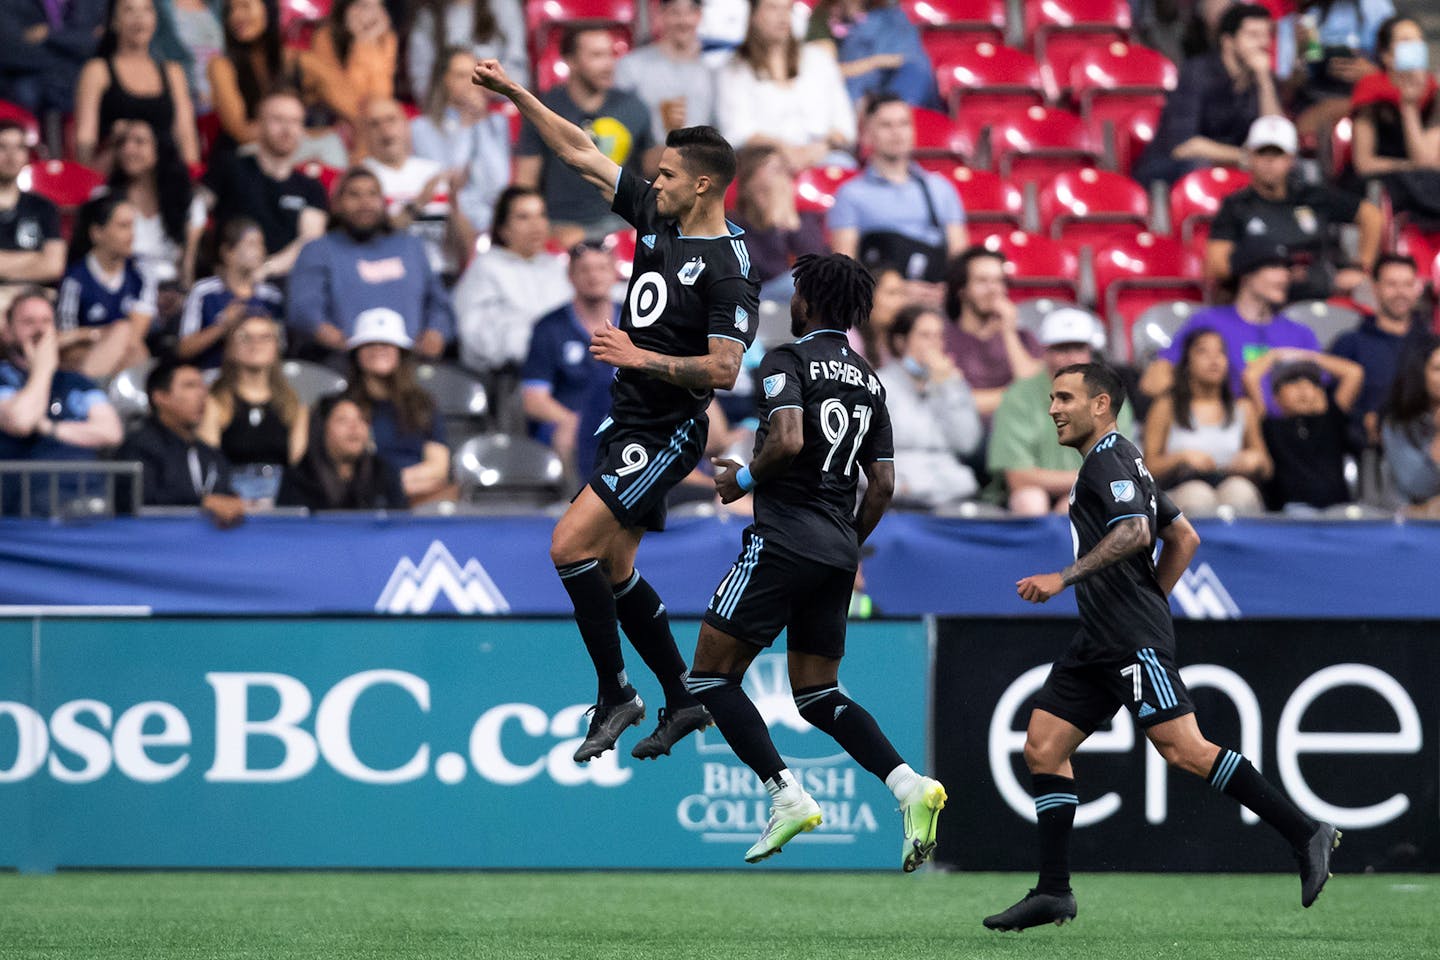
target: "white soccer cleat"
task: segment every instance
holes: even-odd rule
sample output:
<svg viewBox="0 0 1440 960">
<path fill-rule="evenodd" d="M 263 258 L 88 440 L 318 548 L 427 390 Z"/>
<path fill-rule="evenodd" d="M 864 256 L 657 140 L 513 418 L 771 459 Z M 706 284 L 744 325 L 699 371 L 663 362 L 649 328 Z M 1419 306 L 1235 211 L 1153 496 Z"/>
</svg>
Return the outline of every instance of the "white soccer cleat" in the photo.
<svg viewBox="0 0 1440 960">
<path fill-rule="evenodd" d="M 812 831 L 822 823 L 821 808 L 807 792 L 797 790 L 799 797 L 789 802 L 777 801 L 772 805 L 770 818 L 763 834 L 744 856 L 747 863 L 755 863 L 780 852 L 783 846 L 800 833 Z"/>
<path fill-rule="evenodd" d="M 902 866 L 904 872 L 912 872 L 928 860 L 935 850 L 939 814 L 948 799 L 945 789 L 938 781 L 928 777 L 921 777 L 901 804 L 904 826 L 904 840 Z"/>
</svg>

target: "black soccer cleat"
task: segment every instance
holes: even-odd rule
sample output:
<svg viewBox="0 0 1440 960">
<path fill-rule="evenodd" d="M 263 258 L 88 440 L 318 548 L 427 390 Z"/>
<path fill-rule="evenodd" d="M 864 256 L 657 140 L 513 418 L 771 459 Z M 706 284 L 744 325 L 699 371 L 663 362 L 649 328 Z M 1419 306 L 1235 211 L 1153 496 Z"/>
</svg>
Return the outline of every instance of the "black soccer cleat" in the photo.
<svg viewBox="0 0 1440 960">
<path fill-rule="evenodd" d="M 1058 926 L 1075 919 L 1078 911 L 1073 891 L 1058 895 L 1042 894 L 1033 888 L 1022 900 L 1003 912 L 984 919 L 983 923 L 986 928 L 998 931 L 1021 931 L 1025 929 L 1050 923 Z"/>
<path fill-rule="evenodd" d="M 1296 850 L 1302 888 L 1302 907 L 1308 908 L 1315 902 L 1331 875 L 1330 866 L 1333 851 L 1340 845 L 1342 833 L 1332 825 L 1322 822 L 1303 848 Z"/>
<path fill-rule="evenodd" d="M 651 759 L 670 754 L 672 747 L 690 733 L 704 729 L 714 722 L 704 705 L 697 704 L 672 711 L 665 707 L 659 709 L 657 726 L 653 732 L 635 745 L 631 752 L 632 757 L 639 759 Z"/>
<path fill-rule="evenodd" d="M 591 719 L 586 737 L 574 754 L 575 762 L 582 763 L 598 757 L 614 747 L 619 736 L 628 727 L 637 725 L 645 718 L 646 712 L 642 699 L 637 695 L 630 700 L 615 704 L 598 704 L 590 709 Z"/>
</svg>

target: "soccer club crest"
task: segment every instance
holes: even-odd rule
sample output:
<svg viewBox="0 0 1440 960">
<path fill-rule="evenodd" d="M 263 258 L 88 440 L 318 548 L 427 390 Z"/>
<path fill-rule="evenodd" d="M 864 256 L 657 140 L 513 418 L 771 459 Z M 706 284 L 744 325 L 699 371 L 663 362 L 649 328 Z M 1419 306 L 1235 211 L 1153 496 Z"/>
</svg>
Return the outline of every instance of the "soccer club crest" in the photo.
<svg viewBox="0 0 1440 960">
<path fill-rule="evenodd" d="M 706 267 L 703 257 L 697 256 L 688 261 L 679 271 L 677 276 L 682 285 L 690 286 L 694 284 Z"/>
<path fill-rule="evenodd" d="M 749 313 L 742 307 L 738 305 L 735 309 L 735 314 L 734 325 L 737 330 L 744 332 L 748 331 L 749 323 Z"/>
<path fill-rule="evenodd" d="M 767 398 L 774 398 L 784 389 L 786 381 L 786 375 L 782 373 L 766 377 L 762 381 L 764 393 Z"/>
<path fill-rule="evenodd" d="M 1115 501 L 1120 503 L 1133 501 L 1135 495 L 1135 486 L 1133 481 L 1129 480 L 1111 481 L 1110 488 Z"/>
</svg>

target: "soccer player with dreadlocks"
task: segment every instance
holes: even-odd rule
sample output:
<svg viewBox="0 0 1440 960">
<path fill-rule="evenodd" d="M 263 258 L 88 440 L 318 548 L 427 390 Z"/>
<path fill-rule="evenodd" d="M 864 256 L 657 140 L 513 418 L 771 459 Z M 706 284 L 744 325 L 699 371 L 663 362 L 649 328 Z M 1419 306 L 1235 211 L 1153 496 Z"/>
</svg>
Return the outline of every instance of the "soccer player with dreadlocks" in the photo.
<svg viewBox="0 0 1440 960">
<path fill-rule="evenodd" d="M 772 797 L 772 813 L 765 831 L 744 857 L 753 863 L 779 852 L 788 840 L 821 824 L 821 809 L 785 766 L 756 707 L 740 687 L 752 660 L 787 628 L 789 674 L 796 704 L 803 719 L 832 736 L 860 765 L 884 781 L 900 803 L 904 818 L 903 870 L 910 873 L 934 852 L 938 815 L 947 798 L 943 786 L 906 765 L 870 714 L 841 691 L 837 673 L 844 650 L 846 615 L 862 544 L 875 528 L 892 499 L 894 476 L 891 426 L 882 385 L 868 363 L 849 347 L 845 331 L 868 320 L 875 285 L 872 277 L 855 259 L 834 255 L 801 257 L 794 270 L 796 292 L 791 305 L 793 342 L 770 351 L 762 363 L 761 420 L 749 466 L 716 458 L 716 489 L 727 504 L 754 491 L 754 523 L 744 532 L 742 553 L 709 602 L 686 687 L 703 703 L 737 756 L 759 776 Z M 869 482 L 857 510 L 856 495 L 861 470 Z"/>
</svg>

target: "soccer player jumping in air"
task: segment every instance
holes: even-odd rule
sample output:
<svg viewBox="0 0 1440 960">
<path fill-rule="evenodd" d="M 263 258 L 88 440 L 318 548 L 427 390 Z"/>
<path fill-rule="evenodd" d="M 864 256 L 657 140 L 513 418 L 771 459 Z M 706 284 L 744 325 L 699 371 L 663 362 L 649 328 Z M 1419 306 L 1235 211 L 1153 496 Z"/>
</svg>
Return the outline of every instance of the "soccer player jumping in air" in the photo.
<svg viewBox="0 0 1440 960">
<path fill-rule="evenodd" d="M 639 231 L 632 274 L 619 328 L 607 326 L 593 336 L 591 354 L 618 368 L 594 472 L 552 531 L 551 557 L 576 610 L 574 616 L 598 676 L 597 701 L 586 737 L 575 754 L 576 762 L 586 762 L 613 748 L 621 732 L 645 718 L 645 706 L 627 679 L 616 621 L 661 683 L 666 699 L 656 730 L 631 750 L 636 758 L 660 757 L 685 735 L 709 724 L 710 716 L 683 684 L 684 666 L 658 595 L 633 566 L 644 531 L 664 529 L 667 492 L 697 465 L 707 439 L 706 409 L 716 388 L 732 388 L 758 324 L 758 289 L 742 230 L 726 222 L 722 198 L 736 171 L 733 148 L 710 126 L 683 128 L 670 132 L 653 185 L 620 167 L 599 149 L 588 133 L 546 108 L 534 95 L 510 79 L 495 60 L 478 63 L 472 81 L 509 98 L 557 156 L 612 201 L 613 210 Z"/>
<path fill-rule="evenodd" d="M 792 302 L 792 334 L 800 339 L 771 351 L 762 362 L 761 422 L 751 465 L 716 459 L 716 487 L 724 503 L 734 502 L 754 490 L 754 523 L 745 531 L 741 555 L 710 601 L 686 686 L 704 703 L 737 756 L 759 776 L 772 797 L 772 813 L 765 831 L 744 857 L 754 863 L 778 852 L 790 839 L 821 824 L 821 809 L 785 766 L 756 707 L 741 689 L 742 678 L 753 659 L 788 627 L 789 676 L 800 716 L 832 737 L 866 769 L 884 781 L 900 803 L 904 818 L 903 870 L 912 872 L 934 852 L 938 815 L 947 798 L 941 783 L 913 772 L 883 734 L 870 714 L 841 691 L 837 673 L 844 650 L 847 612 L 861 545 L 878 524 L 892 496 L 894 481 L 892 434 L 882 386 L 868 363 L 849 348 L 845 331 L 869 318 L 874 286 L 873 277 L 855 260 L 834 254 L 801 257 L 794 270 L 796 292 Z M 869 484 L 856 512 L 856 493 L 861 470 Z"/>
<path fill-rule="evenodd" d="M 1031 773 L 1040 845 L 1040 872 L 1037 887 L 1011 908 L 983 920 L 990 930 L 1015 930 L 1073 919 L 1078 909 L 1070 886 L 1069 844 L 1078 798 L 1070 758 L 1083 741 L 1124 704 L 1167 763 L 1201 777 L 1254 812 L 1292 844 L 1299 862 L 1302 906 L 1310 907 L 1327 881 L 1332 852 L 1341 838 L 1334 826 L 1310 819 L 1259 773 L 1244 756 L 1206 741 L 1196 722 L 1193 704 L 1176 666 L 1173 626 L 1167 597 L 1195 554 L 1200 538 L 1151 477 L 1138 449 L 1116 431 L 1116 418 L 1123 400 L 1121 381 L 1109 367 L 1092 362 L 1060 369 L 1053 381 L 1050 410 L 1061 443 L 1085 455 L 1068 502 L 1076 562 L 1059 572 L 1026 577 L 1016 584 L 1021 599 L 1042 604 L 1074 584 L 1082 627 L 1043 685 L 1029 722 L 1024 755 Z M 1152 558 L 1157 538 L 1164 544 L 1157 564 Z"/>
</svg>

